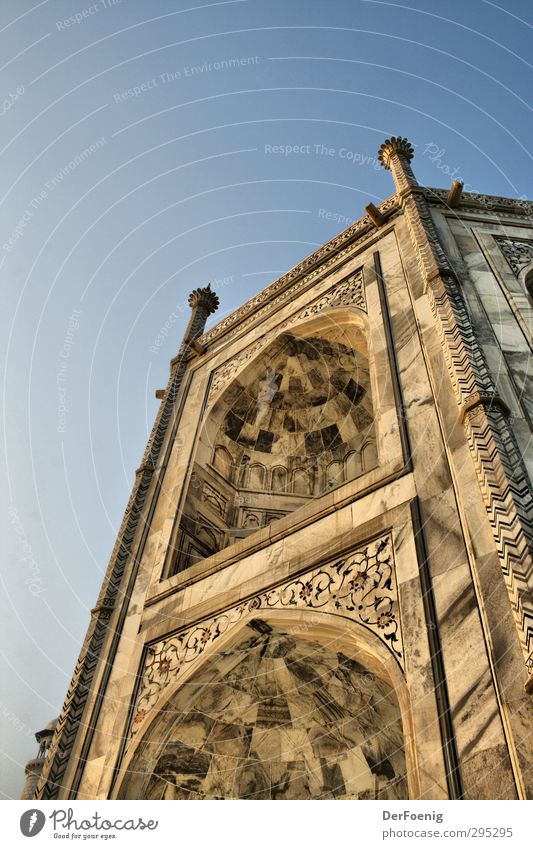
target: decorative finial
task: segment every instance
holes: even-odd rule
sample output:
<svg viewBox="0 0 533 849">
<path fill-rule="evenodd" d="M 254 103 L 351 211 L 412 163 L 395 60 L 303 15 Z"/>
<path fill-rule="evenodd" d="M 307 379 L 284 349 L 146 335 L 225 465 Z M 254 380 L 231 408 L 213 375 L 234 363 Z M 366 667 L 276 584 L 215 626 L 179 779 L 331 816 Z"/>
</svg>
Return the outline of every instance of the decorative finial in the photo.
<svg viewBox="0 0 533 849">
<path fill-rule="evenodd" d="M 194 289 L 189 296 L 188 302 L 191 308 L 201 307 L 205 310 L 207 315 L 214 313 L 218 309 L 219 303 L 219 299 L 216 293 L 211 288 L 210 282 L 207 287 Z"/>
<path fill-rule="evenodd" d="M 378 153 L 378 158 L 384 168 L 390 171 L 390 159 L 393 154 L 398 154 L 402 156 L 409 162 L 413 159 L 414 153 L 413 145 L 404 137 L 397 137 L 393 136 L 383 142 Z"/>
</svg>

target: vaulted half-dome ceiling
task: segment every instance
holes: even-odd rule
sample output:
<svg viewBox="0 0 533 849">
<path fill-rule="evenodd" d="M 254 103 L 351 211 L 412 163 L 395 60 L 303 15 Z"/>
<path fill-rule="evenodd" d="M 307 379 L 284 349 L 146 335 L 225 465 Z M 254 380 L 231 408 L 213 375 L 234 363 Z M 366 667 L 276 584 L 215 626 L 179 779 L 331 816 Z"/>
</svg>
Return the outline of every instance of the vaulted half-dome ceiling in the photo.
<svg viewBox="0 0 533 849">
<path fill-rule="evenodd" d="M 171 574 L 280 519 L 316 497 L 374 468 L 378 461 L 375 431 L 372 390 L 366 334 L 360 317 L 336 312 L 335 316 L 325 316 L 281 333 L 262 348 L 234 378 L 220 395 L 207 415 L 195 455 L 190 484 L 174 544 L 176 555 L 169 569 Z M 231 374 L 231 361 L 226 368 Z"/>
<path fill-rule="evenodd" d="M 282 333 L 234 382 L 227 396 L 229 407 L 225 415 L 221 431 L 228 440 L 243 448 L 266 455 L 307 458 L 318 458 L 326 452 L 337 455 L 355 442 L 361 442 L 373 424 L 372 402 L 369 390 L 368 357 L 342 342 L 330 340 L 321 336 L 299 337 L 292 333 Z"/>
<path fill-rule="evenodd" d="M 400 710 L 394 690 L 352 659 L 318 643 L 271 628 L 260 620 L 253 620 L 240 641 L 216 656 L 178 692 L 153 724 L 137 752 L 121 790 L 120 798 L 168 799 L 408 799 L 404 743 Z"/>
</svg>

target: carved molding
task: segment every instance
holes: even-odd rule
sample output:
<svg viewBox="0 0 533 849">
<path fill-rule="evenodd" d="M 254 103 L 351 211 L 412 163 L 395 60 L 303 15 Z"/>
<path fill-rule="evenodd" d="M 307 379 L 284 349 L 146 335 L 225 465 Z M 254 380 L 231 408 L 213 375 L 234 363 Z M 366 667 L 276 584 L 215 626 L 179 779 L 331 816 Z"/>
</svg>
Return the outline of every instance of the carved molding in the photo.
<svg viewBox="0 0 533 849">
<path fill-rule="evenodd" d="M 498 554 L 528 672 L 533 672 L 533 489 L 508 418 L 508 411 L 499 398 L 482 347 L 472 324 L 461 284 L 450 264 L 431 214 L 427 199 L 434 191 L 413 185 L 413 173 L 406 158 L 396 154 L 391 156 L 390 163 L 398 192 L 404 186 L 412 187 L 402 197 L 402 207 L 441 341 L 451 381 L 462 416 L 463 424 Z M 514 207 L 519 202 L 501 198 L 505 206 Z M 479 203 L 492 200 L 487 196 L 479 196 Z M 460 273 L 466 278 L 467 273 L 463 267 Z M 470 200 L 478 201 L 478 196 L 473 195 Z"/>
<path fill-rule="evenodd" d="M 492 398 L 497 394 L 482 351 L 471 323 L 469 313 L 458 281 L 450 275 L 436 279 L 426 290 L 438 328 L 452 383 L 460 407 L 465 407 L 473 397 Z"/>
<path fill-rule="evenodd" d="M 531 588 L 533 584 L 533 560 L 531 556 L 533 519 L 533 499 L 531 489 L 507 414 L 499 405 L 479 405 L 468 411 L 465 416 L 464 423 L 479 482 L 484 498 L 491 527 L 497 544 L 502 570 L 517 623 L 529 672 L 533 671 L 533 608 Z"/>
<path fill-rule="evenodd" d="M 498 396 L 487 367 L 483 352 L 470 321 L 465 301 L 458 281 L 451 277 L 433 281 L 427 291 L 441 339 L 451 380 L 458 403 L 462 409 L 462 419 L 480 488 L 495 541 L 529 674 L 533 671 L 533 569 L 532 546 L 533 518 L 533 495 L 528 475 L 509 421 L 508 410 Z"/>
<path fill-rule="evenodd" d="M 417 257 L 419 266 L 426 284 L 442 273 L 451 274 L 451 267 L 447 256 L 442 247 L 439 236 L 428 205 L 423 196 L 418 193 L 412 193 L 403 200 L 403 208 L 408 228 Z"/>
<path fill-rule="evenodd" d="M 342 306 L 356 306 L 366 312 L 366 302 L 362 269 L 359 269 L 340 282 L 309 306 L 297 313 L 291 316 L 237 355 L 214 371 L 208 398 L 208 404 L 212 403 L 215 398 L 242 368 L 244 364 L 250 360 L 285 329 L 296 322 L 301 321 L 319 314 L 323 310 L 329 307 Z"/>
<path fill-rule="evenodd" d="M 353 252 L 358 243 L 368 236 L 375 228 L 367 214 L 308 257 L 301 263 L 271 284 L 204 334 L 198 341 L 205 347 L 211 345 L 220 337 L 224 336 L 224 342 L 256 321 L 273 308 L 277 309 L 321 278 L 334 267 L 342 264 Z M 399 209 L 397 196 L 393 195 L 377 206 L 380 212 L 387 219 Z M 313 270 L 306 275 L 308 268 Z M 289 285 L 296 280 L 294 285 Z"/>
<path fill-rule="evenodd" d="M 495 211 L 510 215 L 517 214 L 529 216 L 533 215 L 533 202 L 529 200 L 525 200 L 521 198 L 509 198 L 498 196 L 487 195 L 479 193 L 462 191 L 460 206 L 463 207 L 467 206 L 487 211 Z M 449 190 L 429 187 L 425 187 L 424 192 L 426 199 L 431 203 L 436 202 L 448 206 L 447 200 Z"/>
<path fill-rule="evenodd" d="M 521 271 L 533 262 L 533 241 L 509 239 L 496 236 L 495 240 L 506 258 L 513 272 L 517 278 L 520 276 Z"/>
<path fill-rule="evenodd" d="M 463 292 L 458 280 L 442 266 L 440 254 L 433 253 L 434 239 L 437 235 L 433 224 L 425 244 L 421 243 L 418 253 L 421 270 L 426 273 L 426 289 L 439 333 L 456 399 L 463 412 L 462 419 L 484 502 L 496 545 L 528 671 L 533 673 L 533 494 L 530 481 L 509 422 L 508 411 L 498 395 L 470 318 Z M 426 215 L 408 229 L 419 236 L 426 225 Z M 427 275 L 430 265 L 439 269 L 437 276 Z"/>
<path fill-rule="evenodd" d="M 533 672 L 533 495 L 530 481 L 509 420 L 509 412 L 497 394 L 483 352 L 471 323 L 463 293 L 457 280 L 451 275 L 433 281 L 427 291 L 440 334 L 450 376 L 457 400 L 463 411 L 462 419 L 488 517 L 492 530 L 526 662 L 529 673 Z"/>
<path fill-rule="evenodd" d="M 145 717 L 158 701 L 166 687 L 173 685 L 180 670 L 186 665 L 194 661 L 248 614 L 265 614 L 274 609 L 316 610 L 343 616 L 363 625 L 379 637 L 402 667 L 403 662 L 401 625 L 398 608 L 398 593 L 392 541 L 389 533 L 358 548 L 352 553 L 329 565 L 319 567 L 260 594 L 226 611 L 154 643 L 148 647 L 144 668 L 139 673 L 141 682 L 134 712 L 131 735 L 135 734 Z"/>
<path fill-rule="evenodd" d="M 339 262 L 351 252 L 358 242 L 366 238 L 375 228 L 367 214 L 308 257 L 301 263 L 267 287 L 256 296 L 218 323 L 200 338 L 203 346 L 211 345 L 220 337 L 229 338 L 264 314 L 275 303 L 276 307 L 309 285 L 331 267 Z M 503 215 L 519 214 L 533 217 L 533 202 L 520 199 L 515 199 L 470 192 L 462 192 L 461 205 L 487 210 L 496 209 Z M 448 189 L 420 187 L 420 190 L 429 202 L 435 202 L 447 205 Z M 388 217 L 400 207 L 396 193 L 377 206 L 381 214 Z M 290 283 L 300 277 L 298 283 L 289 289 Z M 306 270 L 321 265 L 305 276 Z M 256 309 L 266 303 L 261 310 Z"/>
</svg>

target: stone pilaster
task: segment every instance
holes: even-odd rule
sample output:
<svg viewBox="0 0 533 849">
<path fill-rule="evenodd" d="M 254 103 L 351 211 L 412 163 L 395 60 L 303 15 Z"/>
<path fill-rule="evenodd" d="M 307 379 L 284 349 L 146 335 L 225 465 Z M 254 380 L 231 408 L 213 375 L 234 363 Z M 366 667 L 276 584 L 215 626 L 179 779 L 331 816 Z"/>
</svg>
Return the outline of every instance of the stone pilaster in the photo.
<svg viewBox="0 0 533 849">
<path fill-rule="evenodd" d="M 509 412 L 498 394 L 471 322 L 460 281 L 450 263 L 442 246 L 428 206 L 423 187 L 419 186 L 410 164 L 413 157 L 413 148 L 405 138 L 391 136 L 381 147 L 378 155 L 383 166 L 392 172 L 400 202 L 446 356 L 448 368 L 493 534 L 530 677 L 526 686 L 533 687 L 533 490 L 509 420 Z"/>
</svg>

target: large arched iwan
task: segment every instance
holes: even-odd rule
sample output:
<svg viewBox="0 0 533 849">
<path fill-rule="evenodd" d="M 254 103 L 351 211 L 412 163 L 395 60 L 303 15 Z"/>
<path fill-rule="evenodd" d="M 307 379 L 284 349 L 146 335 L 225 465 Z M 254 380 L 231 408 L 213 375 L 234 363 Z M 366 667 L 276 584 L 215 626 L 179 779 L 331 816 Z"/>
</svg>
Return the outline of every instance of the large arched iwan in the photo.
<svg viewBox="0 0 533 849">
<path fill-rule="evenodd" d="M 365 664 L 355 651 L 343 651 L 344 643 L 337 628 L 330 631 L 295 619 L 292 628 L 287 623 L 252 619 L 220 650 L 216 650 L 171 696 L 144 728 L 118 779 L 115 797 L 127 799 L 409 799 L 409 746 L 406 746 L 402 721 L 405 710 L 389 677 L 376 674 L 374 663 Z"/>
<path fill-rule="evenodd" d="M 270 342 L 234 378 L 207 412 L 194 457 L 187 493 L 174 530 L 170 559 L 165 570 L 167 576 L 178 572 L 264 527 L 338 486 L 374 468 L 378 462 L 370 359 L 364 319 L 358 310 L 335 310 L 284 330 Z"/>
</svg>

